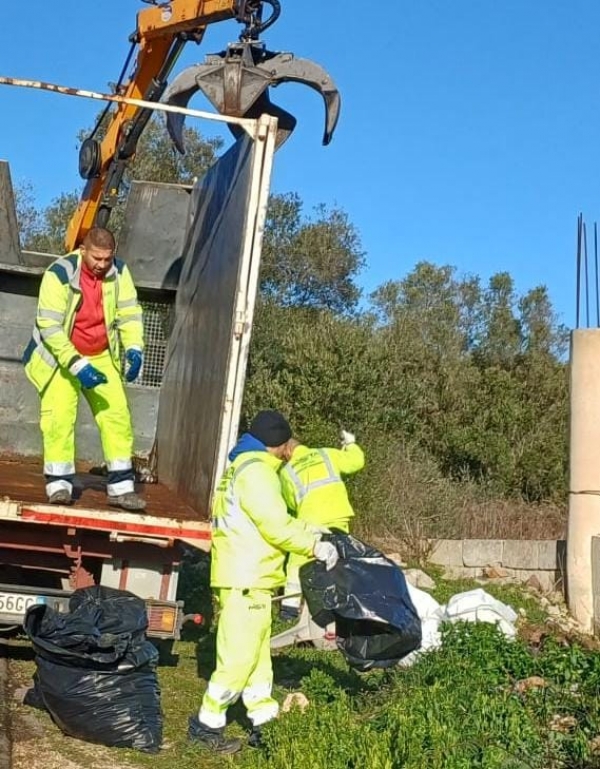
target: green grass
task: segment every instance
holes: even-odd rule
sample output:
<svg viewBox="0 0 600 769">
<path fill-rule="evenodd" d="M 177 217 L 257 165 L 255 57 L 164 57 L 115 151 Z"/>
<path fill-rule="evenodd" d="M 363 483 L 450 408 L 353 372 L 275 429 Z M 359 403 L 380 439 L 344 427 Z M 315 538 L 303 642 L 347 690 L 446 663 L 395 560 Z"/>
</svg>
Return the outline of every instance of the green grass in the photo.
<svg viewBox="0 0 600 769">
<path fill-rule="evenodd" d="M 335 672 L 320 669 L 315 658 L 313 670 L 302 680 L 302 688 L 314 705 L 305 715 L 294 713 L 281 719 L 270 727 L 267 750 L 245 757 L 241 765 L 257 769 L 299 767 L 338 769 L 365 767 L 392 769 L 440 769 L 530 767 L 534 769 L 600 766 L 592 754 L 590 742 L 600 731 L 598 700 L 600 684 L 600 657 L 574 645 L 567 649 L 550 640 L 535 656 L 522 641 L 508 642 L 490 625 L 456 625 L 445 627 L 443 650 L 428 655 L 408 671 L 378 672 L 341 681 Z M 548 686 L 520 694 L 514 683 L 533 675 L 542 676 Z M 565 733 L 551 731 L 548 726 L 555 715 L 574 717 L 574 727 Z"/>
<path fill-rule="evenodd" d="M 442 649 L 426 655 L 409 670 L 397 669 L 358 674 L 348 668 L 339 652 L 318 652 L 311 648 L 281 650 L 274 656 L 275 694 L 281 701 L 289 691 L 302 691 L 311 703 L 305 714 L 295 709 L 265 728 L 265 747 L 259 751 L 246 748 L 235 758 L 216 757 L 186 742 L 187 717 L 197 710 L 214 662 L 214 633 L 201 629 L 175 645 L 178 665 L 159 669 L 165 724 L 165 748 L 158 756 L 108 749 L 103 766 L 114 764 L 157 769 L 214 769 L 231 766 L 246 769 L 589 769 L 600 766 L 600 756 L 594 754 L 594 739 L 600 735 L 600 654 L 550 636 L 531 649 L 522 638 L 509 643 L 491 624 L 458 624 L 444 627 Z M 515 586 L 491 586 L 484 588 L 516 609 L 525 608 L 529 621 L 543 622 L 545 616 L 533 598 Z M 442 603 L 451 595 L 480 585 L 467 581 L 439 583 L 433 595 Z M 249 726 L 241 704 L 231 709 L 228 734 L 245 737 Z M 195 591 L 188 609 L 211 612 L 207 596 L 196 579 L 190 580 Z M 61 753 L 87 767 L 80 742 L 59 740 Z M 515 684 L 533 675 L 543 678 L 546 685 L 523 691 Z M 558 717 L 564 718 L 562 731 L 550 728 Z M 59 731 L 44 718 L 49 730 Z"/>
</svg>

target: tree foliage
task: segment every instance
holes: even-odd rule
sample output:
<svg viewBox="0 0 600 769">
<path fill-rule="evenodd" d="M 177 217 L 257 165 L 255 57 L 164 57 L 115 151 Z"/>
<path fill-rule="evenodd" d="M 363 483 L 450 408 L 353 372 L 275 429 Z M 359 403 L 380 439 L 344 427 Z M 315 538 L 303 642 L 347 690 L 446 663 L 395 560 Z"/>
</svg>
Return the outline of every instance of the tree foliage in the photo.
<svg viewBox="0 0 600 769">
<path fill-rule="evenodd" d="M 77 197 L 75 193 L 62 193 L 46 208 L 41 210 L 36 206 L 33 186 L 29 183 L 24 183 L 15 187 L 15 204 L 20 236 L 21 247 L 26 250 L 58 254 L 62 252 L 67 223 L 77 204 Z"/>
<path fill-rule="evenodd" d="M 544 288 L 537 288 L 517 298 L 508 275 L 494 275 L 485 289 L 476 278 L 459 278 L 451 267 L 420 263 L 404 279 L 383 284 L 372 296 L 369 311 L 350 318 L 329 311 L 285 307 L 269 299 L 259 309 L 252 352 L 246 404 L 249 413 L 264 405 L 277 406 L 291 414 L 297 431 L 309 442 L 335 441 L 340 427 L 351 427 L 375 445 L 383 435 L 388 446 L 409 445 L 431 457 L 448 478 L 476 483 L 498 496 L 518 496 L 533 502 L 561 496 L 565 492 L 566 473 L 567 375 L 563 359 L 565 331 L 558 325 Z"/>
<path fill-rule="evenodd" d="M 344 313 L 354 309 L 360 297 L 360 291 L 356 283 L 356 277 L 364 265 L 364 257 L 358 232 L 344 211 L 336 207 L 330 209 L 323 205 L 316 208 L 313 218 L 303 218 L 301 200 L 296 193 L 271 196 L 264 242 L 261 279 L 261 289 L 264 296 L 280 306 L 331 310 Z"/>
</svg>

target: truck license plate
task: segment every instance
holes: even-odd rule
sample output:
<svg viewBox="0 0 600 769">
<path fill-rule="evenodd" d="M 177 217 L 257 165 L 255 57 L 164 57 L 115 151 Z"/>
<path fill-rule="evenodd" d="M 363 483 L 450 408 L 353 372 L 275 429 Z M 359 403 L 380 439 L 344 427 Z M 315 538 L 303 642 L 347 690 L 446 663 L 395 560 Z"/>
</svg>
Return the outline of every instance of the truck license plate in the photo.
<svg viewBox="0 0 600 769">
<path fill-rule="evenodd" d="M 0 592 L 0 613 L 17 614 L 24 614 L 29 607 L 35 604 L 45 602 L 44 597 L 27 594 L 9 593 L 4 593 Z"/>
</svg>

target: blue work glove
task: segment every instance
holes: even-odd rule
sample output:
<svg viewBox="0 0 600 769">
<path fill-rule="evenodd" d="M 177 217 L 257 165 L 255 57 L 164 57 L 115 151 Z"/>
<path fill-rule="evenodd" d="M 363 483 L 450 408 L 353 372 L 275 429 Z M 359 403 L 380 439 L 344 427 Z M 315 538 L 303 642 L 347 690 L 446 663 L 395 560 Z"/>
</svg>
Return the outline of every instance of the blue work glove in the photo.
<svg viewBox="0 0 600 769">
<path fill-rule="evenodd" d="M 87 358 L 81 357 L 74 362 L 69 368 L 70 373 L 78 379 L 84 389 L 92 389 L 101 384 L 106 384 L 108 380 L 104 373 L 93 367 Z"/>
<path fill-rule="evenodd" d="M 133 348 L 126 351 L 125 357 L 128 365 L 126 369 L 125 378 L 127 382 L 132 382 L 139 376 L 143 361 L 143 355 L 140 350 Z"/>
</svg>

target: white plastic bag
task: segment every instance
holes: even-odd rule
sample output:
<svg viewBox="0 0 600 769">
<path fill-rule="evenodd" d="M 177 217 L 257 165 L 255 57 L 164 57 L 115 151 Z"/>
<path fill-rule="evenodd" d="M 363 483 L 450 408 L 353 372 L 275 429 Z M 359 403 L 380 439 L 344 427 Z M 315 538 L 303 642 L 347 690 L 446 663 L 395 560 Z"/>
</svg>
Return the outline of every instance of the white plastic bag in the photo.
<svg viewBox="0 0 600 769">
<path fill-rule="evenodd" d="M 439 604 L 430 594 L 407 583 L 408 592 L 421 621 L 422 629 L 422 642 L 419 648 L 405 657 L 399 664 L 405 668 L 413 664 L 421 654 L 441 646 L 440 623 L 446 621 L 452 622 L 465 621 L 495 623 L 506 637 L 512 639 L 517 635 L 514 624 L 518 616 L 511 607 L 498 600 L 480 588 L 453 595 L 445 606 Z"/>
<path fill-rule="evenodd" d="M 513 638 L 517 635 L 514 624 L 517 619 L 517 615 L 513 609 L 487 593 L 483 589 L 479 588 L 473 590 L 457 594 L 452 597 L 444 608 L 444 620 L 453 622 L 460 621 L 473 621 L 495 623 L 507 638 Z"/>
<path fill-rule="evenodd" d="M 420 654 L 441 647 L 440 624 L 443 618 L 443 608 L 429 593 L 413 586 L 407 581 L 407 588 L 412 602 L 421 620 L 422 640 L 420 647 L 402 659 L 399 665 L 407 667 L 414 663 Z"/>
</svg>

